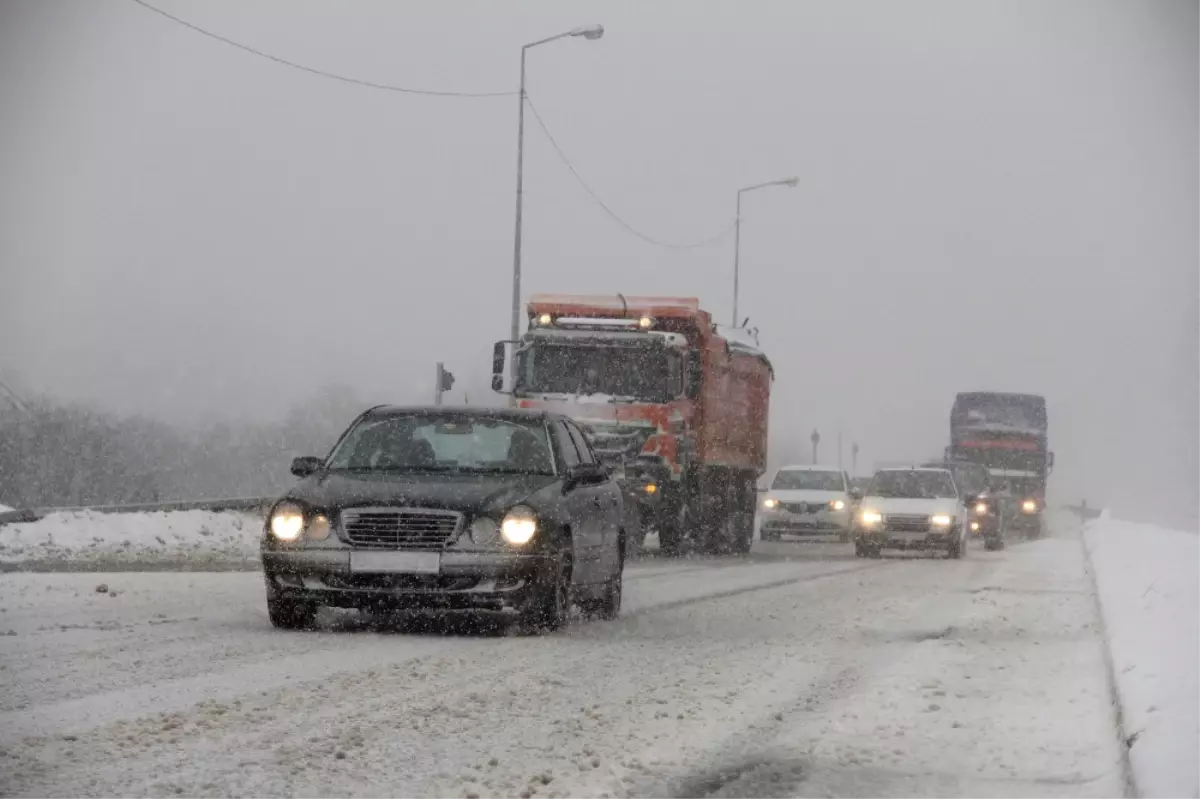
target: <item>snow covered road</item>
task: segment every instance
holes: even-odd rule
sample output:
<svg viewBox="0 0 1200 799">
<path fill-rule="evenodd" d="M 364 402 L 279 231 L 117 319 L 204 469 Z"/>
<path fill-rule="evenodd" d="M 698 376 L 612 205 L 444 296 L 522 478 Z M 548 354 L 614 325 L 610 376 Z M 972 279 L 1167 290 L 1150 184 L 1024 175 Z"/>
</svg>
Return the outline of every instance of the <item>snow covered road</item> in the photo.
<svg viewBox="0 0 1200 799">
<path fill-rule="evenodd" d="M 629 567 L 623 618 L 613 623 L 577 620 L 566 632 L 538 639 L 464 634 L 450 627 L 416 633 L 331 613 L 318 633 L 284 633 L 269 628 L 260 575 L 253 573 L 6 574 L 0 582 L 0 795 L 145 795 L 672 796 L 881 795 L 1116 796 L 1125 788 L 1096 616 L 1078 541 L 1058 538 L 987 554 L 975 548 L 964 561 L 916 559 L 855 560 L 847 546 L 772 544 L 750 560 L 644 561 Z"/>
</svg>

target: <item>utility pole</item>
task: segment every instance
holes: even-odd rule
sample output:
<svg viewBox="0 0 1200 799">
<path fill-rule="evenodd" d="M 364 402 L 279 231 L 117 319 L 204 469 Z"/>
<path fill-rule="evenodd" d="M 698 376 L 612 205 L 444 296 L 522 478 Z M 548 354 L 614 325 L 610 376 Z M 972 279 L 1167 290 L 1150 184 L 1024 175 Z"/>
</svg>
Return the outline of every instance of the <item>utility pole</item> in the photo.
<svg viewBox="0 0 1200 799">
<path fill-rule="evenodd" d="M 818 430 L 814 429 L 810 438 L 812 445 L 812 462 L 815 466 L 818 462 L 818 447 L 820 440 L 820 435 Z"/>
<path fill-rule="evenodd" d="M 841 427 L 839 426 L 837 433 L 837 464 L 839 472 L 844 470 L 843 465 L 843 432 Z"/>
<path fill-rule="evenodd" d="M 859 446 L 857 442 L 853 442 L 851 446 L 851 466 L 852 476 L 857 477 L 857 461 L 859 450 Z"/>
</svg>

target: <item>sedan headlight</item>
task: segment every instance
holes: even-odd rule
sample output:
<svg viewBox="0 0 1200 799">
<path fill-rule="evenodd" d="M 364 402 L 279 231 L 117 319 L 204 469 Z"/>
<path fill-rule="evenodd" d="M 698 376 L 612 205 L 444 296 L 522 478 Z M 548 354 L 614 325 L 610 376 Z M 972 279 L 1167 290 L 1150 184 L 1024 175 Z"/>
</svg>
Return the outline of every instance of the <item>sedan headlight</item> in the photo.
<svg viewBox="0 0 1200 799">
<path fill-rule="evenodd" d="M 952 520 L 950 516 L 945 514 L 938 514 L 931 517 L 931 522 L 934 526 L 941 527 L 950 527 Z"/>
<path fill-rule="evenodd" d="M 316 513 L 310 520 L 307 526 L 306 535 L 309 540 L 316 541 L 322 541 L 329 537 L 331 530 L 331 524 L 329 519 L 324 513 Z"/>
<path fill-rule="evenodd" d="M 1032 499 L 1025 499 L 1022 504 L 1022 512 L 1029 514 L 1035 513 L 1038 507 L 1036 501 Z"/>
<path fill-rule="evenodd" d="M 518 506 L 511 509 L 502 521 L 500 529 L 501 535 L 506 542 L 513 545 L 522 546 L 528 543 L 535 535 L 537 528 L 536 515 L 531 508 L 524 506 Z"/>
<path fill-rule="evenodd" d="M 775 509 L 779 504 L 778 500 L 772 497 L 768 497 L 763 500 L 763 507 L 767 509 Z"/>
<path fill-rule="evenodd" d="M 863 509 L 859 515 L 859 519 L 862 524 L 868 526 L 880 523 L 883 519 L 882 514 L 877 511 L 870 509 Z"/>
<path fill-rule="evenodd" d="M 273 536 L 280 541 L 293 542 L 299 538 L 304 528 L 304 509 L 295 502 L 281 502 L 273 509 L 269 523 L 269 528 Z"/>
<path fill-rule="evenodd" d="M 829 508 L 835 511 L 839 511 L 843 510 L 846 506 L 845 501 L 840 499 L 836 499 L 829 502 Z"/>
</svg>

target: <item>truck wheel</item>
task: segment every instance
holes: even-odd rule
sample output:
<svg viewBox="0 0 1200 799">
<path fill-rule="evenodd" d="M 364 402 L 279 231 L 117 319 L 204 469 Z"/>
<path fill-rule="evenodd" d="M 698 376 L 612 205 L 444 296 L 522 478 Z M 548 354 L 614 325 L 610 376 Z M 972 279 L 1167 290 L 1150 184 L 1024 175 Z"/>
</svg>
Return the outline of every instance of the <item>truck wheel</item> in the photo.
<svg viewBox="0 0 1200 799">
<path fill-rule="evenodd" d="M 680 555 L 684 529 L 689 520 L 689 516 L 685 505 L 677 508 L 666 507 L 660 512 L 657 524 L 660 551 L 663 555 L 672 557 Z"/>
<path fill-rule="evenodd" d="M 274 627 L 281 629 L 293 630 L 310 629 L 314 626 L 318 608 L 316 604 L 299 600 L 287 599 L 268 593 L 267 604 L 269 620 Z"/>
<path fill-rule="evenodd" d="M 998 536 L 990 536 L 985 538 L 984 546 L 986 551 L 996 551 L 1004 548 L 1004 542 L 1002 538 Z"/>
</svg>

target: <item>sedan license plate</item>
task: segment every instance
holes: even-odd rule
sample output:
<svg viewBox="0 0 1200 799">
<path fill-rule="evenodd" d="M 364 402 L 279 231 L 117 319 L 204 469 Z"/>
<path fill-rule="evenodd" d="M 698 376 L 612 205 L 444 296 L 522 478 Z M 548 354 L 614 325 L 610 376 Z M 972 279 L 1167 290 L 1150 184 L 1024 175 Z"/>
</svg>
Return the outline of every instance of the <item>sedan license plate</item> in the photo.
<svg viewBox="0 0 1200 799">
<path fill-rule="evenodd" d="M 926 534 L 919 532 L 896 532 L 889 535 L 894 540 L 900 540 L 909 543 L 923 541 L 926 539 Z"/>
<path fill-rule="evenodd" d="M 350 571 L 356 573 L 432 574 L 440 573 L 441 554 L 437 552 L 364 551 L 351 551 L 350 556 Z"/>
</svg>

